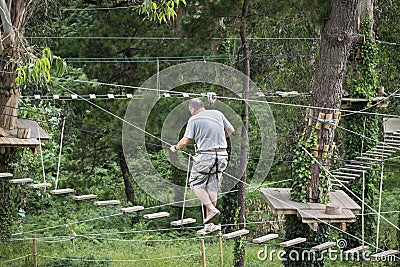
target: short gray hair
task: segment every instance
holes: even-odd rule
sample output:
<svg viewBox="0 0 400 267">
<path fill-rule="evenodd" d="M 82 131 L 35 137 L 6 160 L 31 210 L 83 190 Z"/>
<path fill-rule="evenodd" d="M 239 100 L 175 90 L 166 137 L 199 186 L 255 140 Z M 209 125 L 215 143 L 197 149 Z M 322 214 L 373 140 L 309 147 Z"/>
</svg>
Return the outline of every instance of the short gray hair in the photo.
<svg viewBox="0 0 400 267">
<path fill-rule="evenodd" d="M 195 110 L 199 110 L 199 109 L 204 107 L 204 105 L 202 101 L 200 100 L 202 99 L 197 98 L 193 98 L 195 99 L 190 100 L 189 104 L 189 108 L 194 108 Z"/>
</svg>

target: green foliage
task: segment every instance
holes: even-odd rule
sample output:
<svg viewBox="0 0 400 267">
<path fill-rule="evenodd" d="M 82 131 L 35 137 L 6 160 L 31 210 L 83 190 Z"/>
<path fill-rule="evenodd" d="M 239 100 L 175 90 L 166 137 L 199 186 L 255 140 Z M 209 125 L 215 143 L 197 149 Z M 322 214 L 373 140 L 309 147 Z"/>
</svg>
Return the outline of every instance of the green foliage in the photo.
<svg viewBox="0 0 400 267">
<path fill-rule="evenodd" d="M 304 130 L 294 151 L 295 155 L 293 159 L 293 170 L 291 190 L 291 199 L 294 201 L 306 203 L 308 201 L 307 190 L 307 185 L 311 175 L 310 167 L 313 162 L 312 158 L 304 150 L 304 149 L 308 151 L 312 156 L 314 149 L 314 145 L 318 143 L 317 137 L 314 129 L 312 129 L 308 139 L 304 140 L 305 136 L 306 130 Z"/>
<path fill-rule="evenodd" d="M 177 16 L 175 9 L 177 9 L 182 1 L 185 6 L 187 1 L 183 0 L 170 0 L 154 1 L 144 0 L 140 7 L 137 7 L 139 14 L 144 16 L 148 19 L 166 23 L 172 19 Z"/>
<path fill-rule="evenodd" d="M 370 99 L 377 95 L 378 79 L 376 68 L 378 63 L 378 48 L 376 42 L 371 39 L 370 33 L 371 23 L 368 17 L 361 21 L 360 32 L 362 34 L 365 36 L 365 42 L 361 45 L 356 45 L 353 49 L 353 53 L 359 53 L 360 59 L 358 63 L 357 56 L 353 54 L 353 57 L 357 60 L 355 61 L 356 67 L 356 71 L 353 75 L 353 77 L 349 88 L 351 92 L 351 96 L 355 98 L 365 98 Z"/>
<path fill-rule="evenodd" d="M 67 65 L 65 61 L 59 57 L 54 55 L 50 49 L 47 47 L 43 49 L 41 58 L 32 57 L 26 62 L 24 66 L 17 68 L 17 76 L 15 79 L 16 85 L 31 84 L 45 84 L 50 82 L 52 77 L 51 72 L 55 76 L 61 76 L 67 70 Z"/>
<path fill-rule="evenodd" d="M 288 258 L 289 252 L 295 255 L 292 251 L 297 251 L 298 255 L 302 255 L 303 250 L 309 250 L 311 244 L 321 244 L 328 241 L 330 237 L 329 226 L 324 224 L 318 224 L 318 231 L 314 231 L 306 224 L 300 222 L 296 215 L 286 215 L 285 218 L 285 239 L 288 240 L 300 237 L 307 237 L 307 242 L 299 244 L 294 247 L 285 248 L 287 259 L 284 263 L 284 267 L 321 267 L 325 266 L 325 260 L 318 251 L 315 255 L 315 260 L 311 258 L 310 260 L 306 259 L 301 259 L 297 260 Z"/>
</svg>

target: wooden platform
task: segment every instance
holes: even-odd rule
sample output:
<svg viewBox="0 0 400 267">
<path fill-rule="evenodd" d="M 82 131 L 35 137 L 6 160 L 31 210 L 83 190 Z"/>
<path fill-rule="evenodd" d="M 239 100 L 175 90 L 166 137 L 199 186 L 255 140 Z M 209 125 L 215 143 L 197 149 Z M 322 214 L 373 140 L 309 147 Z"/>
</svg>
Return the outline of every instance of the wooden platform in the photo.
<svg viewBox="0 0 400 267">
<path fill-rule="evenodd" d="M 388 98 L 386 97 L 375 97 L 371 99 L 363 98 L 342 98 L 341 101 L 341 108 L 343 109 L 350 108 L 352 105 L 352 103 L 364 103 L 373 102 L 371 103 L 376 104 L 377 107 L 381 107 L 383 108 L 388 106 Z"/>
<path fill-rule="evenodd" d="M 224 234 L 222 236 L 223 239 L 230 239 L 232 238 L 241 236 L 246 235 L 249 233 L 249 230 L 245 229 L 240 229 L 242 230 L 235 231 L 230 233 Z"/>
<path fill-rule="evenodd" d="M 102 206 L 115 205 L 119 205 L 120 203 L 120 201 L 118 200 L 107 200 L 103 201 L 96 201 L 94 204 L 97 206 Z"/>
<path fill-rule="evenodd" d="M 37 189 L 50 187 L 53 185 L 50 183 L 38 183 L 36 184 L 32 184 L 28 186 L 31 188 Z"/>
<path fill-rule="evenodd" d="M 9 180 L 9 182 L 15 184 L 28 183 L 33 182 L 33 179 L 31 178 L 22 178 L 20 179 L 13 179 Z"/>
<path fill-rule="evenodd" d="M 197 222 L 196 221 L 196 219 L 190 218 L 186 218 L 182 220 L 172 221 L 170 224 L 173 226 L 180 226 L 189 224 Z"/>
<path fill-rule="evenodd" d="M 252 243 L 260 244 L 268 241 L 271 240 L 278 238 L 278 234 L 268 234 L 264 236 L 263 236 L 253 239 Z"/>
<path fill-rule="evenodd" d="M 157 213 L 147 214 L 143 216 L 146 219 L 154 219 L 159 218 L 168 217 L 171 215 L 167 212 L 159 212 Z"/>
<path fill-rule="evenodd" d="M 73 196 L 73 199 L 77 201 L 88 200 L 97 198 L 97 195 L 93 194 L 89 194 L 85 195 Z"/>
<path fill-rule="evenodd" d="M 119 210 L 123 213 L 130 213 L 144 210 L 144 207 L 142 206 L 134 206 L 130 207 L 122 208 Z"/>
<path fill-rule="evenodd" d="M 70 188 L 66 188 L 64 189 L 60 189 L 50 190 L 50 193 L 56 195 L 65 194 L 72 193 L 76 190 Z"/>
<path fill-rule="evenodd" d="M 360 213 L 361 207 L 342 190 L 337 190 L 330 192 L 330 197 L 331 201 L 328 205 L 333 206 L 341 207 L 342 211 L 338 214 L 326 214 L 326 205 L 317 203 L 304 203 L 292 201 L 290 198 L 290 188 L 262 188 L 261 192 L 272 211 L 278 214 L 296 214 L 302 222 L 309 224 L 314 231 L 316 224 L 321 222 L 336 223 L 341 223 L 354 222 L 356 219 L 356 214 Z"/>
<path fill-rule="evenodd" d="M 400 130 L 400 118 L 384 118 L 383 120 L 383 124 L 384 132 L 387 133 L 392 133 Z"/>
<path fill-rule="evenodd" d="M 306 242 L 307 239 L 305 238 L 298 237 L 300 238 L 297 238 L 283 242 L 279 244 L 280 246 L 285 248 L 288 247 L 296 245 L 301 243 Z"/>
<path fill-rule="evenodd" d="M 400 253 L 400 251 L 396 250 L 387 250 L 389 251 L 385 251 L 378 253 L 374 254 L 370 256 L 372 260 L 379 261 L 387 259 L 387 257 L 392 256 L 393 256 Z"/>
<path fill-rule="evenodd" d="M 312 247 L 310 251 L 312 252 L 315 251 L 322 251 L 329 248 L 336 246 L 337 243 L 336 242 L 332 242 L 328 241 L 328 242 L 323 243 L 319 245 Z"/>
</svg>

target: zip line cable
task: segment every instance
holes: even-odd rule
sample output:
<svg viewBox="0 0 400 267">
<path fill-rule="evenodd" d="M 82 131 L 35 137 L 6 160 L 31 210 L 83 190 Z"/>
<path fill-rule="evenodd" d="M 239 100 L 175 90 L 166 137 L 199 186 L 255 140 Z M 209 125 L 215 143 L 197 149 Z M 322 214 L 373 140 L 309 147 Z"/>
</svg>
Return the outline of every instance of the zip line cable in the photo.
<svg viewBox="0 0 400 267">
<path fill-rule="evenodd" d="M 353 235 L 346 232 L 339 228 L 321 220 L 321 219 L 315 217 L 315 216 L 304 211 L 305 214 L 307 214 L 315 219 L 320 222 L 329 225 L 329 226 L 342 232 L 360 241 L 362 241 L 363 240 L 358 237 Z M 84 100 L 86 101 L 90 104 L 102 110 L 108 114 L 121 120 L 124 122 L 128 123 L 127 121 L 114 114 L 107 110 L 103 108 L 88 100 Z M 156 138 L 157 139 L 162 142 L 168 143 L 143 129 L 134 125 L 131 123 L 129 123 L 131 126 L 141 131 L 145 134 L 149 135 Z M 255 189 L 261 192 L 259 188 L 252 186 L 249 184 L 233 176 L 228 173 L 224 173 L 226 174 L 230 177 L 244 184 L 248 187 Z M 391 222 L 381 215 L 382 219 L 383 219 L 393 226 L 396 229 L 400 230 L 397 226 L 391 223 Z M 349 189 L 343 185 L 343 184 L 340 180 L 336 180 L 340 183 L 355 196 L 359 199 L 357 195 Z M 268 196 L 272 197 L 281 202 L 283 202 L 288 205 L 292 205 L 290 204 L 285 202 L 271 195 Z M 60 84 L 58 85 L 64 90 L 65 90 L 71 93 L 72 91 L 64 87 Z M 366 206 L 374 212 L 377 212 L 371 207 L 365 203 Z M 372 244 L 366 244 L 370 245 L 378 250 L 382 250 Z M 181 152 L 189 156 L 191 155 L 187 153 L 183 151 Z M 361 199 L 360 201 L 364 203 Z M 320 164 L 318 161 L 316 162 Z M 265 192 L 262 193 L 266 194 Z M 328 173 L 330 173 L 329 170 Z M 325 170 L 324 166 L 323 167 Z"/>
<path fill-rule="evenodd" d="M 85 83 L 103 85 L 114 87 L 126 88 L 133 89 L 138 89 L 150 91 L 159 91 L 163 93 L 177 94 L 181 95 L 186 94 L 193 96 L 201 97 L 205 97 L 205 95 L 200 93 L 189 93 L 181 91 L 176 91 L 160 89 L 158 90 L 155 88 L 149 88 L 137 86 L 122 85 L 100 82 L 88 81 L 76 79 L 74 80 L 70 80 L 63 78 L 59 78 L 59 80 L 75 82 L 80 83 Z M 247 102 L 267 104 L 276 105 L 288 106 L 293 107 L 306 108 L 326 110 L 334 110 L 331 108 L 318 107 L 307 105 L 293 104 L 278 102 L 269 101 L 253 99 L 246 99 Z M 337 110 L 346 113 L 371 115 L 385 116 L 386 117 L 400 118 L 400 115 L 396 115 L 370 112 L 356 111 L 339 109 Z M 218 96 L 218 99 L 222 99 L 240 101 L 246 101 L 242 98 Z M 65 90 L 71 92 L 69 89 L 65 88 Z M 56 84 L 63 86 L 57 83 Z M 75 95 L 75 93 L 71 93 Z"/>
</svg>

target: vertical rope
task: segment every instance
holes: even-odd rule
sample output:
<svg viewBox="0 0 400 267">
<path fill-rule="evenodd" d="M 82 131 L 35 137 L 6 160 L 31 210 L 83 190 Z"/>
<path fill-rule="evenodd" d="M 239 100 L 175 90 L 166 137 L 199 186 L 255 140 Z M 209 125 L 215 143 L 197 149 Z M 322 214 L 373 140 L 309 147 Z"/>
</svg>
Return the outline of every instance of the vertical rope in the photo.
<svg viewBox="0 0 400 267">
<path fill-rule="evenodd" d="M 60 147 L 58 161 L 57 170 L 55 186 L 55 189 L 58 189 L 58 184 L 60 169 L 61 155 L 62 153 L 63 139 L 65 124 L 65 122 L 66 118 L 63 119 L 61 135 L 60 140 Z"/>
<path fill-rule="evenodd" d="M 381 210 L 382 197 L 383 181 L 383 175 L 384 165 L 383 156 L 382 154 L 381 165 L 381 174 L 380 181 L 379 196 L 378 213 L 377 231 L 376 236 L 376 246 L 380 245 L 379 244 L 379 234 L 380 228 Z M 378 252 L 378 246 L 376 249 L 376 252 Z"/>
<path fill-rule="evenodd" d="M 182 211 L 181 218 L 181 223 L 183 224 L 184 215 L 185 209 L 185 205 L 187 192 L 188 182 L 190 175 L 190 170 L 191 156 L 188 157 L 187 173 L 185 185 L 184 195 Z"/>
<path fill-rule="evenodd" d="M 363 180 L 362 181 L 362 209 L 361 213 L 362 219 L 361 225 L 362 223 L 362 246 L 364 246 L 365 240 L 365 231 L 364 227 L 365 223 L 365 216 L 364 218 L 365 206 L 364 204 L 365 200 L 365 172 L 363 172 L 362 175 Z"/>
<path fill-rule="evenodd" d="M 40 129 L 38 126 L 38 133 L 39 145 L 41 158 L 42 170 L 44 183 L 46 183 L 45 170 L 44 163 L 43 154 L 41 142 Z"/>
</svg>

